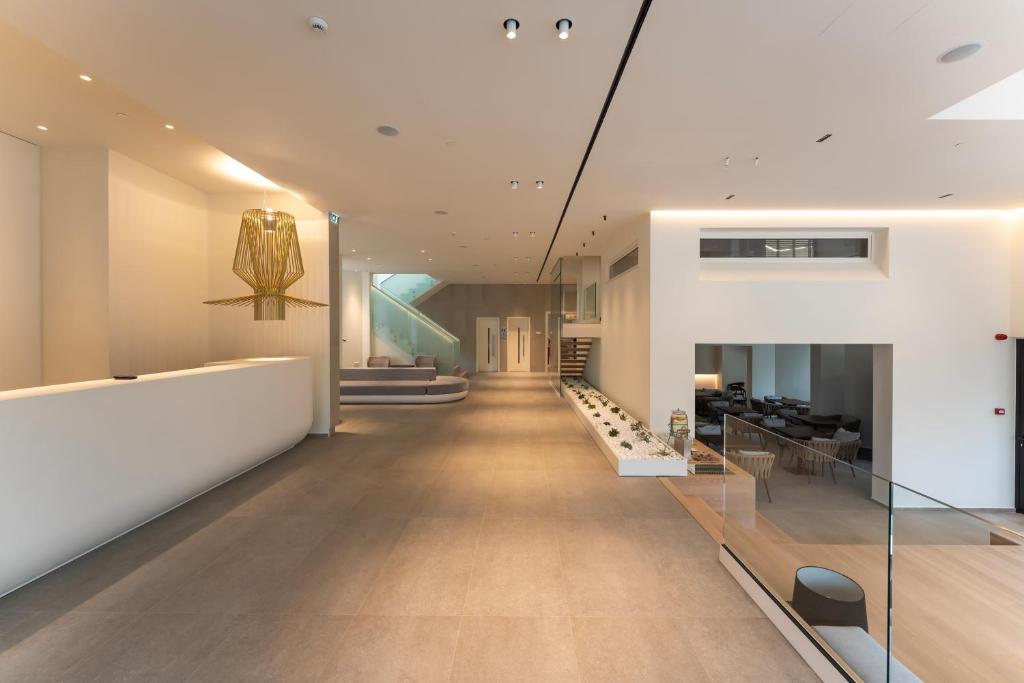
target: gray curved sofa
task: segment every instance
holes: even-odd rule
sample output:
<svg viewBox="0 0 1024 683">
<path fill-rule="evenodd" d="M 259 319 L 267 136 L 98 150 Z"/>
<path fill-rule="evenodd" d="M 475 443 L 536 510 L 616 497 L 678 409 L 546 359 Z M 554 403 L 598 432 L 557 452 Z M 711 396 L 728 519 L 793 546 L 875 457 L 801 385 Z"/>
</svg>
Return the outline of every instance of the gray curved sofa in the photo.
<svg viewBox="0 0 1024 683">
<path fill-rule="evenodd" d="M 434 367 L 375 367 L 341 369 L 339 373 L 339 394 L 341 404 L 401 403 L 414 404 L 441 403 L 461 400 L 468 395 L 469 381 L 465 378 L 438 374 Z"/>
</svg>

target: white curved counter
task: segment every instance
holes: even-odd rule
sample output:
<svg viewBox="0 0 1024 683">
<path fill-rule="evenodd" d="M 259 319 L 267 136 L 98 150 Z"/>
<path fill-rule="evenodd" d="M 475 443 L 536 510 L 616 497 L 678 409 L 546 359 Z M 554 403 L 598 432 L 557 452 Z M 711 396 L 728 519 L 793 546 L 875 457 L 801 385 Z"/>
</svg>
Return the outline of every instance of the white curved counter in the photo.
<svg viewBox="0 0 1024 683">
<path fill-rule="evenodd" d="M 182 371 L 145 375 L 130 381 L 103 380 L 0 392 L 0 596 L 294 446 L 308 434 L 313 420 L 312 364 L 309 358 L 245 359 Z"/>
</svg>

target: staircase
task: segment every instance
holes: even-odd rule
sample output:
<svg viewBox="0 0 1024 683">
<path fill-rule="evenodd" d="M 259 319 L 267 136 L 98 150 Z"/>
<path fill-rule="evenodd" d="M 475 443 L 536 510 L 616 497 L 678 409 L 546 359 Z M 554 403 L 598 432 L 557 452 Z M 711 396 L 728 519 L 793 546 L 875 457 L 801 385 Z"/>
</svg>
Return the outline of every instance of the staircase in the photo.
<svg viewBox="0 0 1024 683">
<path fill-rule="evenodd" d="M 564 377 L 582 377 L 583 373 L 592 345 L 592 339 L 588 338 L 571 337 L 562 339 L 560 343 L 560 374 Z"/>
</svg>

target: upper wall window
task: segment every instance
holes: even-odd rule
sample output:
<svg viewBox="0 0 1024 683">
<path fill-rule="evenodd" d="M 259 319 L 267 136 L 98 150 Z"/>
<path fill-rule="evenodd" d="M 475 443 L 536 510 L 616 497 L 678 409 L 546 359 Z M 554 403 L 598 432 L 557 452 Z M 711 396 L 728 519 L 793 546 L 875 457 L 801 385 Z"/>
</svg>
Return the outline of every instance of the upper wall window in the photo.
<svg viewBox="0 0 1024 683">
<path fill-rule="evenodd" d="M 792 236 L 752 237 L 710 237 L 702 236 L 700 240 L 700 257 L 722 259 L 860 259 L 865 260 L 871 257 L 871 235 L 855 236 L 813 237 Z"/>
<path fill-rule="evenodd" d="M 609 269 L 609 279 L 612 279 L 639 265 L 639 247 L 633 249 L 612 263 Z"/>
</svg>

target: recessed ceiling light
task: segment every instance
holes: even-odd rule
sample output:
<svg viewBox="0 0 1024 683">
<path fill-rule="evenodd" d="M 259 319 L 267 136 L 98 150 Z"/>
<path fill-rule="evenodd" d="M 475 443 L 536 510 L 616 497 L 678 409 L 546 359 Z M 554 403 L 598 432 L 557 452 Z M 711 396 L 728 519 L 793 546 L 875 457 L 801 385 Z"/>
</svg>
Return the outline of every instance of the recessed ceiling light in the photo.
<svg viewBox="0 0 1024 683">
<path fill-rule="evenodd" d="M 529 235 L 531 238 L 535 238 L 537 233 L 535 231 L 531 231 L 529 234 Z"/>
<path fill-rule="evenodd" d="M 510 180 L 511 189 L 515 190 L 519 188 L 519 181 L 517 180 L 512 180 L 511 182 Z"/>
<path fill-rule="evenodd" d="M 426 250 L 425 249 L 421 249 L 419 250 L 421 254 L 425 254 L 426 252 Z"/>
<path fill-rule="evenodd" d="M 428 258 L 428 262 L 432 262 L 433 259 L 432 258 Z"/>
<path fill-rule="evenodd" d="M 446 210 L 435 210 L 434 213 L 441 216 L 448 215 L 448 211 Z"/>
<path fill-rule="evenodd" d="M 398 136 L 400 132 L 398 128 L 390 125 L 381 125 L 376 128 L 376 130 L 379 134 L 383 136 L 390 137 Z"/>
<path fill-rule="evenodd" d="M 163 126 L 168 130 L 175 130 L 175 126 L 174 125 L 170 123 L 167 123 Z"/>
<path fill-rule="evenodd" d="M 953 48 L 941 54 L 938 58 L 939 63 L 952 63 L 964 60 L 974 55 L 983 47 L 983 43 L 979 42 L 971 42 Z"/>
<path fill-rule="evenodd" d="M 367 262 L 368 261 L 372 260 L 372 257 L 366 257 Z"/>
<path fill-rule="evenodd" d="M 43 131 L 48 131 L 48 127 L 44 125 L 41 124 L 36 126 L 38 130 Z"/>
<path fill-rule="evenodd" d="M 558 36 L 560 39 L 565 40 L 569 37 L 569 33 L 572 27 L 572 21 L 567 18 L 562 18 L 556 22 L 555 26 L 558 32 Z"/>
<path fill-rule="evenodd" d="M 948 193 L 941 195 L 937 198 L 942 199 L 949 198 L 949 197 L 953 196 L 953 193 Z"/>
<path fill-rule="evenodd" d="M 79 77 L 82 81 L 86 82 L 90 82 L 94 79 L 89 75 L 85 74 L 81 74 Z"/>
<path fill-rule="evenodd" d="M 456 236 L 457 233 L 454 231 L 452 231 L 449 233 L 452 237 Z"/>
<path fill-rule="evenodd" d="M 355 249 L 350 249 L 351 253 L 357 253 L 357 250 Z"/>
<path fill-rule="evenodd" d="M 535 181 L 535 187 L 538 189 L 543 189 L 544 185 L 544 181 L 542 180 L 539 180 Z"/>
<path fill-rule="evenodd" d="M 508 18 L 502 23 L 507 39 L 513 40 L 517 37 L 517 33 L 520 23 L 514 18 Z"/>
<path fill-rule="evenodd" d="M 513 238 L 518 238 L 519 236 L 519 232 L 517 231 L 513 231 L 512 234 Z"/>
</svg>

